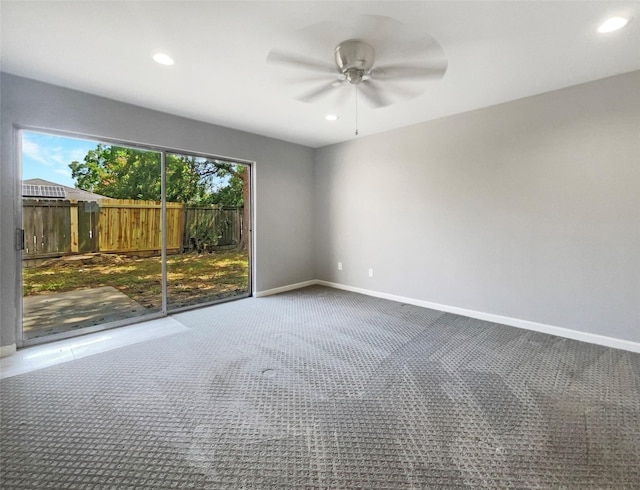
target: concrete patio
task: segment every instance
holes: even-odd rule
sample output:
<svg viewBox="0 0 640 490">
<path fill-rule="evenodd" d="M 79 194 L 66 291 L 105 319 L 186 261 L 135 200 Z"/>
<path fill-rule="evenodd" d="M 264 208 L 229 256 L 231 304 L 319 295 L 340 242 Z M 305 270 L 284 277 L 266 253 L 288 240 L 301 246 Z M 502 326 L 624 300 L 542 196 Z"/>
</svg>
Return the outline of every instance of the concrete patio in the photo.
<svg viewBox="0 0 640 490">
<path fill-rule="evenodd" d="M 110 285 L 96 288 L 23 297 L 24 334 L 25 340 L 46 336 L 133 317 L 142 316 L 150 311 Z"/>
</svg>

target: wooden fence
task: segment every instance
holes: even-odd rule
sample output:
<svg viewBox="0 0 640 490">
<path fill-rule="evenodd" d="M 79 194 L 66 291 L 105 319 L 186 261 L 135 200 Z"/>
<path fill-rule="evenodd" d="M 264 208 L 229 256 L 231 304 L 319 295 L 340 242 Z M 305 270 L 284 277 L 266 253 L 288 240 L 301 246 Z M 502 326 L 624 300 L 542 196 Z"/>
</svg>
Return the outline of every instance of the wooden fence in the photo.
<svg viewBox="0 0 640 490">
<path fill-rule="evenodd" d="M 98 221 L 98 250 L 107 253 L 138 252 L 146 252 L 159 253 L 161 249 L 161 203 L 154 201 L 122 200 L 104 200 L 99 203 L 100 213 Z M 167 252 L 180 252 L 182 224 L 182 203 L 166 203 Z"/>
<path fill-rule="evenodd" d="M 53 200 L 47 201 L 23 200 L 24 256 L 45 257 L 69 253 L 72 249 L 70 202 Z"/>
<path fill-rule="evenodd" d="M 161 202 L 152 201 L 103 199 L 96 202 L 23 199 L 23 227 L 25 235 L 23 258 L 34 259 L 81 253 L 97 252 L 148 255 L 158 255 L 161 250 Z M 216 236 L 216 247 L 234 247 L 240 242 L 242 209 L 217 206 L 186 206 L 181 203 L 169 202 L 166 206 L 167 251 L 172 254 L 194 249 L 194 232 L 209 227 Z"/>
<path fill-rule="evenodd" d="M 192 250 L 198 246 L 197 240 L 202 230 L 207 230 L 215 236 L 215 246 L 222 248 L 237 246 L 240 241 L 243 215 L 242 208 L 235 207 L 198 206 L 200 207 L 187 207 L 183 208 L 184 223 L 182 237 L 182 244 L 183 250 Z"/>
</svg>

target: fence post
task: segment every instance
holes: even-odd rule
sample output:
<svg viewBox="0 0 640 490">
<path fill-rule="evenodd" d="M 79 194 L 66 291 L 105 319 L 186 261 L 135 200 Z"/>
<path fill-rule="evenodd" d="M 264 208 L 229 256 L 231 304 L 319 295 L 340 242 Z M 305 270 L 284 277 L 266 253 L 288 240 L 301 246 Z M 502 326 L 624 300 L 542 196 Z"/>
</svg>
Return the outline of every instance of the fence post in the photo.
<svg viewBox="0 0 640 490">
<path fill-rule="evenodd" d="M 75 253 L 79 252 L 79 245 L 78 222 L 78 202 L 74 200 L 75 201 L 70 201 L 70 230 L 71 252 Z"/>
</svg>

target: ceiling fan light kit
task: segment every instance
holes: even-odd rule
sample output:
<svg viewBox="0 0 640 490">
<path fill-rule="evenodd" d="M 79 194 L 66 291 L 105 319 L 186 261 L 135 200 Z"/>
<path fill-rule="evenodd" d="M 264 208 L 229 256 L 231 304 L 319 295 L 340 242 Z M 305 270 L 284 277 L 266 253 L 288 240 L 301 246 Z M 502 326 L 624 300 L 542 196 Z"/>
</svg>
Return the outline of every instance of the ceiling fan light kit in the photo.
<svg viewBox="0 0 640 490">
<path fill-rule="evenodd" d="M 337 45 L 335 49 L 335 60 L 338 68 L 348 82 L 352 84 L 358 84 L 363 81 L 365 75 L 368 75 L 373 66 L 375 58 L 375 51 L 372 46 L 362 41 L 355 39 L 344 41 Z"/>
</svg>

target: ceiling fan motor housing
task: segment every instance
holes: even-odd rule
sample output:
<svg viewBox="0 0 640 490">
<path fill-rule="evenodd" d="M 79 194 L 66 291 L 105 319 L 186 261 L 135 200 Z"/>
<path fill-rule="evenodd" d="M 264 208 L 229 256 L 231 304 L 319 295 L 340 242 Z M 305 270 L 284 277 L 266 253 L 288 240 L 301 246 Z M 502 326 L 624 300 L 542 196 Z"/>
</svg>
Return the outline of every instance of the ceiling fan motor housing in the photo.
<svg viewBox="0 0 640 490">
<path fill-rule="evenodd" d="M 339 70 L 351 84 L 358 84 L 362 81 L 364 76 L 370 71 L 373 66 L 375 58 L 375 52 L 372 46 L 360 40 L 352 39 L 340 43 L 335 49 L 335 60 Z"/>
</svg>

